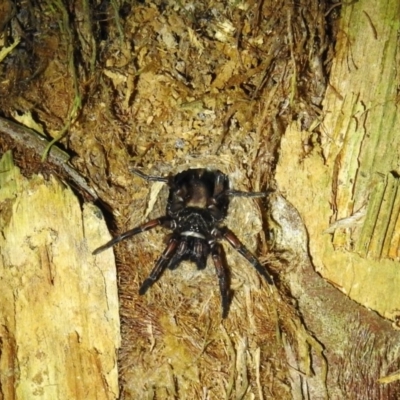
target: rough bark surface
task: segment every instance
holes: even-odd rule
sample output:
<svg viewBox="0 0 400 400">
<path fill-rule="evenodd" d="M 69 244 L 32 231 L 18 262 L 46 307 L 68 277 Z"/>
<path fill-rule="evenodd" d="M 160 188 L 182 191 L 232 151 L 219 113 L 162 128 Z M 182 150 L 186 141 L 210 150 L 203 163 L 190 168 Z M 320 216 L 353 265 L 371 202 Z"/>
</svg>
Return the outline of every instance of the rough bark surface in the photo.
<svg viewBox="0 0 400 400">
<path fill-rule="evenodd" d="M 396 289 L 400 286 L 399 263 L 400 208 L 399 171 L 400 145 L 397 89 L 399 82 L 399 59 L 398 20 L 400 13 L 399 1 L 388 1 L 378 5 L 374 2 L 364 1 L 343 7 L 334 61 L 319 127 L 321 134 L 319 140 L 311 150 L 302 148 L 302 142 L 308 141 L 312 135 L 300 132 L 294 123 L 287 131 L 281 143 L 281 156 L 277 171 L 277 179 L 280 187 L 286 197 L 299 211 L 310 235 L 310 252 L 317 270 L 351 298 L 396 323 L 400 307 L 400 292 Z"/>
<path fill-rule="evenodd" d="M 54 178 L 46 181 L 41 176 L 34 176 L 29 180 L 21 176 L 18 168 L 13 165 L 11 154 L 7 152 L 0 162 L 0 233 L 0 370 L 0 398 L 5 399 L 117 399 L 119 390 L 116 359 L 120 341 L 118 303 L 115 267 L 111 253 L 102 259 L 95 259 L 89 250 L 107 238 L 104 222 L 94 206 L 87 204 L 83 210 L 72 191 Z"/>
<path fill-rule="evenodd" d="M 289 126 L 281 142 L 281 149 L 276 178 L 283 195 L 300 214 L 288 207 L 283 214 L 279 208 L 275 210 L 286 234 L 284 248 L 298 249 L 298 237 L 302 233 L 304 238 L 304 256 L 309 250 L 314 267 L 328 280 L 322 280 L 311 268 L 309 259 L 298 254 L 299 265 L 284 278 L 290 292 L 296 300 L 305 325 L 315 336 L 323 347 L 328 369 L 326 384 L 330 398 L 373 399 L 395 399 L 399 397 L 399 348 L 398 315 L 400 309 L 399 284 L 399 209 L 399 137 L 400 121 L 398 117 L 399 53 L 398 27 L 400 11 L 398 0 L 378 4 L 370 0 L 343 6 L 334 59 L 321 118 L 315 125 L 320 133 L 319 139 L 311 132 L 301 132 L 297 123 Z M 306 232 L 299 231 L 293 222 L 306 226 Z M 372 310 L 389 319 L 384 321 Z M 349 301 L 341 292 L 356 301 Z"/>
</svg>

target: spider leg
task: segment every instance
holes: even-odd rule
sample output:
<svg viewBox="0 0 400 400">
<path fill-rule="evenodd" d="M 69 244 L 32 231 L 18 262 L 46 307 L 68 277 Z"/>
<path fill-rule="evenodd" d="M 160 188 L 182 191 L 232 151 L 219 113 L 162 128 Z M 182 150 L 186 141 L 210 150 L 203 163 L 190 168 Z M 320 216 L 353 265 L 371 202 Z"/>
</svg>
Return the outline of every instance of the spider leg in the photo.
<svg viewBox="0 0 400 400">
<path fill-rule="evenodd" d="M 223 260 L 224 256 L 222 247 L 220 243 L 215 243 L 211 249 L 211 253 L 214 264 L 219 281 L 220 290 L 222 302 L 222 318 L 226 318 L 228 314 L 230 301 L 229 276 L 227 269 L 225 268 Z"/>
<path fill-rule="evenodd" d="M 189 236 L 181 235 L 179 241 L 177 249 L 174 255 L 172 256 L 168 265 L 168 268 L 172 270 L 176 269 L 181 261 L 184 259 L 189 259 L 194 262 L 199 270 L 206 268 L 206 263 L 209 252 L 209 246 L 207 242 L 199 238 L 194 238 Z"/>
<path fill-rule="evenodd" d="M 142 284 L 139 290 L 139 294 L 142 295 L 146 293 L 147 291 L 159 278 L 168 265 L 171 259 L 175 254 L 179 243 L 179 239 L 175 237 L 171 237 L 166 248 L 161 256 L 157 261 L 149 276 Z"/>
<path fill-rule="evenodd" d="M 187 253 L 187 258 L 194 262 L 199 270 L 205 269 L 206 267 L 208 255 L 210 254 L 210 248 L 209 244 L 204 237 L 198 237 L 189 235 L 187 236 L 182 233 L 182 240 L 187 241 L 188 250 Z"/>
<path fill-rule="evenodd" d="M 250 192 L 242 191 L 231 189 L 227 189 L 227 177 L 223 173 L 219 171 L 215 173 L 215 180 L 213 196 L 217 201 L 219 197 L 224 196 L 250 197 L 265 197 L 272 190 L 268 190 L 264 192 Z"/>
<path fill-rule="evenodd" d="M 273 190 L 268 190 L 264 192 L 248 192 L 235 190 L 231 189 L 233 190 L 228 190 L 223 193 L 224 195 L 236 197 L 245 197 L 254 198 L 261 197 L 265 197 Z"/>
<path fill-rule="evenodd" d="M 183 239 L 182 236 L 179 240 L 179 245 L 178 243 L 176 251 L 172 256 L 168 264 L 168 269 L 173 270 L 177 268 L 180 262 L 188 251 L 188 244 L 184 237 Z"/>
<path fill-rule="evenodd" d="M 92 254 L 96 255 L 105 250 L 113 246 L 123 240 L 130 237 L 141 233 L 154 228 L 161 225 L 162 226 L 170 228 L 173 227 L 173 223 L 170 217 L 165 216 L 155 219 L 149 221 L 118 236 L 114 238 L 105 244 L 101 246 L 94 250 Z"/>
<path fill-rule="evenodd" d="M 228 185 L 227 179 L 226 175 L 219 171 L 215 173 L 215 180 L 213 197 L 216 198 L 226 193 L 226 189 Z"/>
<path fill-rule="evenodd" d="M 131 169 L 131 173 L 132 172 L 148 182 L 151 181 L 165 182 L 165 183 L 169 182 L 169 178 L 168 177 L 164 177 L 151 175 L 144 174 L 143 172 L 137 169 Z"/>
<path fill-rule="evenodd" d="M 244 245 L 236 236 L 233 232 L 228 229 L 229 228 L 223 227 L 221 231 L 222 236 L 228 241 L 231 246 L 235 249 L 252 264 L 255 269 L 261 274 L 270 285 L 273 285 L 273 279 L 264 267 L 260 263 L 258 260 Z"/>
<path fill-rule="evenodd" d="M 208 244 L 206 241 L 199 238 L 194 238 L 193 243 L 193 259 L 198 269 L 201 270 L 206 268 L 207 260 L 209 253 L 210 249 Z"/>
</svg>

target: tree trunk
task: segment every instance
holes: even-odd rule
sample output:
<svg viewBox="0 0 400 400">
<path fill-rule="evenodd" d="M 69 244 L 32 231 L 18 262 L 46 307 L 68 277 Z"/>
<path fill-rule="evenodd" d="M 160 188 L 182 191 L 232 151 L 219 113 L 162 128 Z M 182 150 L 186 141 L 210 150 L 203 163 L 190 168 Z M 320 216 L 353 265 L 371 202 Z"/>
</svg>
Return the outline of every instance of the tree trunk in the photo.
<svg viewBox="0 0 400 400">
<path fill-rule="evenodd" d="M 7 152 L 0 162 L 0 205 L 1 209 L 0 228 L 0 322 L 0 370 L 0 398 L 5 400 L 12 399 L 116 399 L 118 395 L 118 380 L 116 354 L 120 342 L 118 304 L 115 265 L 111 254 L 101 259 L 95 259 L 90 251 L 107 238 L 104 221 L 99 218 L 99 210 L 87 203 L 82 211 L 79 202 L 70 189 L 53 177 L 47 181 L 37 175 L 29 179 L 24 178 L 13 164 L 11 152 Z"/>
<path fill-rule="evenodd" d="M 321 136 L 318 140 L 312 133 L 299 132 L 295 123 L 289 126 L 281 143 L 281 153 L 276 178 L 284 196 L 299 211 L 300 217 L 292 210 L 293 219 L 302 220 L 307 230 L 305 253 L 309 250 L 313 265 L 330 284 L 322 280 L 304 263 L 300 262 L 294 275 L 292 270 L 285 279 L 292 295 L 296 298 L 306 326 L 323 347 L 328 369 L 327 380 L 327 393 L 333 398 L 370 399 L 399 399 L 399 338 L 398 325 L 400 305 L 399 245 L 400 223 L 399 159 L 400 153 L 400 120 L 398 116 L 399 54 L 398 28 L 400 17 L 400 3 L 396 1 L 379 2 L 363 1 L 343 6 L 334 60 L 321 118 L 317 123 Z M 292 225 L 292 233 L 285 238 L 286 245 L 298 243 L 298 231 Z M 288 226 L 286 217 L 278 210 L 275 219 L 284 219 L 283 225 Z M 374 311 L 393 322 L 383 320 Z M 338 290 L 355 301 L 349 301 Z M 311 150 L 304 144 L 311 144 Z"/>
</svg>

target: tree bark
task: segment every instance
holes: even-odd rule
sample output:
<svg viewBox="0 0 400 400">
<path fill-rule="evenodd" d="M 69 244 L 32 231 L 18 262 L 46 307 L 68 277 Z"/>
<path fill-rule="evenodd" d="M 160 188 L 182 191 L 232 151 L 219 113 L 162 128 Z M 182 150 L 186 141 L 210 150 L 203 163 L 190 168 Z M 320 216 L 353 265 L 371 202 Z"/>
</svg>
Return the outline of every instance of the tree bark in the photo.
<svg viewBox="0 0 400 400">
<path fill-rule="evenodd" d="M 87 203 L 82 210 L 77 199 L 70 189 L 53 177 L 47 181 L 37 175 L 28 180 L 21 175 L 18 168 L 13 165 L 11 152 L 7 152 L 0 162 L 0 205 L 1 209 L 0 226 L 0 370 L 0 399 L 116 399 L 118 395 L 118 380 L 116 354 L 120 342 L 118 304 L 115 264 L 111 254 L 101 259 L 95 259 L 90 251 L 107 238 L 105 226 L 97 208 Z"/>
<path fill-rule="evenodd" d="M 363 1 L 343 6 L 334 59 L 321 119 L 315 123 L 321 133 L 319 141 L 310 133 L 301 132 L 294 123 L 287 130 L 281 144 L 281 154 L 276 176 L 280 189 L 292 206 L 285 205 L 286 216 L 275 206 L 275 218 L 286 227 L 285 247 L 299 248 L 299 237 L 303 237 L 304 253 L 296 253 L 299 261 L 298 268 L 288 273 L 284 279 L 296 299 L 306 327 L 323 347 L 328 370 L 326 382 L 327 394 L 332 398 L 371 399 L 399 399 L 399 344 L 398 319 L 400 307 L 399 274 L 400 194 L 399 187 L 400 121 L 398 117 L 399 53 L 398 28 L 400 13 L 400 3 L 396 1 L 379 2 Z M 305 255 L 309 251 L 314 267 L 326 280 L 313 272 Z M 306 231 L 296 228 L 292 221 L 305 225 Z M 312 143 L 312 150 L 307 149 L 304 143 Z M 373 311 L 388 319 L 384 320 Z M 340 291 L 354 301 L 348 300 Z"/>
</svg>

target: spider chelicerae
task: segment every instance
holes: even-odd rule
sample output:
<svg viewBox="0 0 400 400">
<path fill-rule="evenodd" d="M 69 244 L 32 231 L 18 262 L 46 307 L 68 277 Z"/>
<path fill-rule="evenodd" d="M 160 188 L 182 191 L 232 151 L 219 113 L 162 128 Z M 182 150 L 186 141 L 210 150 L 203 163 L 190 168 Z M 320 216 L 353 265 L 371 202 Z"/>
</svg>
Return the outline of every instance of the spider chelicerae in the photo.
<svg viewBox="0 0 400 400">
<path fill-rule="evenodd" d="M 113 246 L 123 240 L 161 225 L 173 231 L 166 248 L 156 263 L 148 278 L 141 285 L 139 294 L 143 295 L 160 277 L 164 270 L 168 268 L 172 270 L 178 267 L 181 261 L 189 260 L 195 263 L 200 270 L 205 268 L 209 254 L 211 254 L 219 281 L 220 292 L 222 299 L 222 318 L 227 317 L 230 301 L 229 272 L 225 263 L 224 251 L 219 241 L 223 238 L 244 257 L 248 260 L 251 264 L 265 279 L 270 285 L 274 284 L 271 276 L 258 260 L 243 244 L 230 229 L 223 225 L 223 221 L 227 215 L 230 198 L 235 196 L 240 197 L 265 197 L 267 192 L 245 192 L 230 189 L 228 176 L 218 170 L 203 169 L 189 169 L 174 175 L 166 177 L 147 175 L 138 170 L 132 170 L 135 174 L 148 181 L 166 182 L 169 187 L 169 195 L 166 210 L 166 215 L 149 221 L 118 236 L 94 251 L 95 255 Z"/>
</svg>

